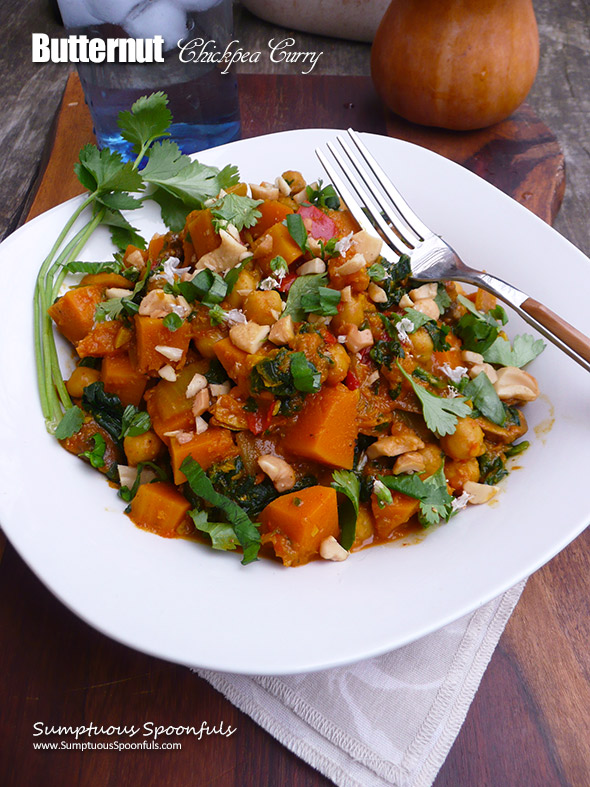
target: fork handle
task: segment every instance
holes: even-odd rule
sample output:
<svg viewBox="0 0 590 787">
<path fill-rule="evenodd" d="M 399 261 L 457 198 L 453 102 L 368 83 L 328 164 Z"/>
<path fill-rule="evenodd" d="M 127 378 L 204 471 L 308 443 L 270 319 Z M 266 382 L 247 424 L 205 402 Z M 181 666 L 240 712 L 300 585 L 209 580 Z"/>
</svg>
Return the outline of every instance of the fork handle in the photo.
<svg viewBox="0 0 590 787">
<path fill-rule="evenodd" d="M 553 334 L 560 339 L 576 353 L 590 363 L 590 339 L 541 303 L 532 298 L 528 297 L 521 305 L 521 309 L 529 315 Z"/>
</svg>

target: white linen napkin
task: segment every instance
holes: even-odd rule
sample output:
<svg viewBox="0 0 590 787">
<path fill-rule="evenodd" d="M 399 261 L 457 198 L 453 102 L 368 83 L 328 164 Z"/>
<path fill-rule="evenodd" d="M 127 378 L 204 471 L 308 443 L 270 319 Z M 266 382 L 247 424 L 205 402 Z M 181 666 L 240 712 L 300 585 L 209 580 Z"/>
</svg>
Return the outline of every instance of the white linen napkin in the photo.
<svg viewBox="0 0 590 787">
<path fill-rule="evenodd" d="M 288 748 L 340 787 L 427 787 L 432 784 L 461 727 L 489 660 L 524 587 L 524 581 L 473 613 L 418 641 L 390 653 L 351 665 L 318 672 L 286 676 L 246 676 L 202 670 L 196 672 Z"/>
</svg>

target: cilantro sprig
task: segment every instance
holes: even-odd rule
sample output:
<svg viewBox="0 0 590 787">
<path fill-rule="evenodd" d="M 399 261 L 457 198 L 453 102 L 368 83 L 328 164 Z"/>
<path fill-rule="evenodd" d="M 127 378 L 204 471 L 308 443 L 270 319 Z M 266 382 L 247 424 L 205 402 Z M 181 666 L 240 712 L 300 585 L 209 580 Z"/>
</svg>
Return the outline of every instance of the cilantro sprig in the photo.
<svg viewBox="0 0 590 787">
<path fill-rule="evenodd" d="M 442 437 L 449 434 L 453 434 L 456 428 L 458 418 L 467 416 L 471 413 L 471 409 L 466 403 L 465 397 L 461 396 L 453 398 L 444 398 L 434 395 L 422 386 L 414 382 L 411 376 L 407 374 L 398 361 L 398 367 L 402 374 L 410 384 L 421 404 L 424 418 L 428 429 Z"/>
<path fill-rule="evenodd" d="M 146 243 L 122 212 L 136 209 L 148 198 L 160 204 L 163 221 L 174 231 L 181 230 L 189 211 L 203 207 L 205 201 L 216 197 L 222 189 L 228 189 L 239 181 L 237 169 L 231 165 L 221 170 L 200 163 L 183 154 L 175 143 L 167 139 L 172 118 L 166 94 L 160 92 L 138 99 L 128 112 L 120 113 L 118 122 L 123 138 L 131 143 L 136 159 L 126 162 L 119 153 L 88 144 L 81 149 L 75 171 L 81 183 L 89 192 L 66 223 L 41 266 L 36 283 L 34 297 L 34 333 L 36 369 L 40 399 L 47 430 L 54 434 L 65 413 L 72 409 L 72 402 L 61 373 L 54 337 L 52 323 L 47 311 L 58 295 L 67 272 L 98 272 L 98 268 L 89 268 L 89 263 L 78 262 L 81 252 L 98 226 L 102 224 L 110 228 L 112 240 L 120 250 L 131 244 L 145 249 Z M 135 290 L 130 297 L 107 302 L 99 308 L 98 317 L 110 318 L 135 312 Z M 227 198 L 219 208 L 239 223 L 253 220 L 255 206 Z M 72 427 L 67 421 L 61 432 L 68 431 Z M 144 194 L 148 185 L 152 188 L 148 196 Z"/>
<path fill-rule="evenodd" d="M 437 524 L 441 518 L 448 520 L 452 512 L 452 497 L 448 492 L 446 480 L 444 473 L 444 464 L 438 470 L 438 471 L 423 481 L 417 474 L 405 474 L 385 476 L 380 476 L 378 480 L 390 490 L 399 492 L 420 501 L 418 519 L 425 528 Z"/>
</svg>

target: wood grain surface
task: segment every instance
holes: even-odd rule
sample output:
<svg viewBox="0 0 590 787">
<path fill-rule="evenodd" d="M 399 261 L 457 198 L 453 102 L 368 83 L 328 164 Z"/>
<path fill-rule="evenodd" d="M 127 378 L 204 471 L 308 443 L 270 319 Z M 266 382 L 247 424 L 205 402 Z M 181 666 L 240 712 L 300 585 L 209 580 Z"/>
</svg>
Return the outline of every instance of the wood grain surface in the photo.
<svg viewBox="0 0 590 787">
<path fill-rule="evenodd" d="M 32 574 L 9 545 L 0 564 L 0 663 L 5 689 L 0 724 L 3 785 L 211 785 L 247 787 L 262 785 L 328 785 L 326 780 L 276 742 L 191 671 L 133 651 L 94 631 L 62 606 Z M 437 787 L 465 787 L 473 785 L 590 785 L 590 758 L 586 745 L 590 738 L 590 659 L 588 655 L 590 587 L 589 537 L 587 532 L 531 578 L 484 677 L 464 725 L 436 781 Z M 240 81 L 244 136 L 308 125 L 358 128 L 408 138 L 457 160 L 503 188 L 548 220 L 554 217 L 563 192 L 563 160 L 558 144 L 530 107 L 525 106 L 513 119 L 489 131 L 452 136 L 410 127 L 382 111 L 366 78 L 311 78 L 302 94 L 297 77 L 246 75 Z M 181 752 L 33 752 L 31 727 L 36 720 L 56 725 L 94 722 L 102 724 L 194 724 L 196 720 L 238 728 L 231 738 L 210 737 L 183 745 Z M 79 192 L 71 167 L 79 147 L 92 136 L 77 78 L 70 78 L 55 128 L 55 143 L 29 213 L 30 217 Z"/>
</svg>

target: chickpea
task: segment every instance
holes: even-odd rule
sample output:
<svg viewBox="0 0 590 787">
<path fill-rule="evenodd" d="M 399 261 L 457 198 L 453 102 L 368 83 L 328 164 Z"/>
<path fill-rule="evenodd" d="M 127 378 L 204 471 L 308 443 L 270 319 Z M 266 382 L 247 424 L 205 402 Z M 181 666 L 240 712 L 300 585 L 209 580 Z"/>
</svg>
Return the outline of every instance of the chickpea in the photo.
<svg viewBox="0 0 590 787">
<path fill-rule="evenodd" d="M 288 170 L 282 173 L 282 176 L 286 182 L 291 186 L 290 194 L 295 194 L 299 192 L 305 188 L 306 184 L 305 180 L 302 175 L 299 171 Z"/>
<path fill-rule="evenodd" d="M 157 457 L 163 445 L 163 443 L 153 430 L 149 430 L 140 435 L 125 437 L 123 445 L 125 454 L 129 465 L 135 467 L 141 462 L 150 461 L 154 461 Z"/>
<path fill-rule="evenodd" d="M 226 299 L 227 308 L 232 309 L 241 309 L 249 293 L 255 290 L 259 281 L 259 277 L 251 271 L 245 269 L 241 271 L 231 292 Z"/>
<path fill-rule="evenodd" d="M 282 299 L 278 292 L 272 290 L 270 291 L 255 291 L 250 293 L 247 297 L 244 304 L 244 311 L 248 319 L 260 325 L 273 325 L 282 314 Z"/>
<path fill-rule="evenodd" d="M 484 443 L 484 434 L 478 423 L 469 417 L 465 417 L 458 420 L 455 432 L 453 434 L 442 437 L 440 441 L 441 446 L 444 452 L 453 459 L 464 460 L 479 456 L 485 452 Z"/>
<path fill-rule="evenodd" d="M 101 375 L 99 370 L 90 367 L 78 366 L 74 371 L 66 383 L 66 388 L 71 397 L 77 399 L 82 397 L 84 388 L 100 380 Z"/>
<path fill-rule="evenodd" d="M 334 365 L 329 366 L 327 377 L 327 383 L 330 385 L 335 385 L 340 382 L 346 377 L 350 364 L 350 358 L 344 347 L 340 344 L 328 345 L 328 350 Z"/>
<path fill-rule="evenodd" d="M 369 305 L 367 298 L 363 295 L 353 295 L 350 301 L 340 303 L 338 315 L 334 316 L 331 323 L 331 327 L 337 331 L 346 324 L 351 324 L 357 326 L 361 325 L 366 317 L 365 313 Z"/>
<path fill-rule="evenodd" d="M 420 364 L 425 365 L 429 361 L 433 351 L 433 340 L 423 326 L 413 333 L 409 335 L 409 338 L 413 348 L 413 352 Z"/>
<path fill-rule="evenodd" d="M 465 481 L 479 482 L 480 476 L 480 471 L 478 462 L 476 458 L 472 458 L 467 460 L 452 460 L 447 459 L 445 462 L 445 475 L 449 484 L 455 491 L 462 492 Z"/>
<path fill-rule="evenodd" d="M 424 448 L 419 450 L 418 453 L 423 457 L 425 465 L 424 472 L 420 474 L 420 478 L 424 479 L 434 474 L 439 468 L 442 462 L 442 453 L 438 445 L 431 443 L 427 443 Z"/>
</svg>

